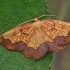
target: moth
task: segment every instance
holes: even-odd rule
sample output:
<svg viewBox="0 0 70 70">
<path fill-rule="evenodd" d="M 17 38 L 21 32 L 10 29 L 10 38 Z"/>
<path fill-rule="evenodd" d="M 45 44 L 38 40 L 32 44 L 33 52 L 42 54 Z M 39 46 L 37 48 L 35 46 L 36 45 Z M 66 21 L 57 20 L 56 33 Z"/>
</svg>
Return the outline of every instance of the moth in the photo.
<svg viewBox="0 0 70 70">
<path fill-rule="evenodd" d="M 58 51 L 63 50 L 65 45 L 70 43 L 70 23 L 56 20 L 49 19 L 45 20 L 40 20 L 36 19 L 32 24 L 32 22 L 28 22 L 24 24 L 21 24 L 10 30 L 0 35 L 0 44 L 2 44 L 6 49 L 14 51 L 21 51 L 24 55 L 24 56 L 28 58 L 32 58 L 36 60 L 37 60 L 43 57 L 48 51 L 53 52 L 54 52 Z"/>
</svg>

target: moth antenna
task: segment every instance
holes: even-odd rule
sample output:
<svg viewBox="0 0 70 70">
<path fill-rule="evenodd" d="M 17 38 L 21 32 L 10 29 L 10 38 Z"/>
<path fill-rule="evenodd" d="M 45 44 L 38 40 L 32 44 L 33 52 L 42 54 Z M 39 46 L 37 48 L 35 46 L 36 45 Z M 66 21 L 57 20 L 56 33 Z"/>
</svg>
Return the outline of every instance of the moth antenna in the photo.
<svg viewBox="0 0 70 70">
<path fill-rule="evenodd" d="M 35 18 L 34 20 L 35 22 L 39 21 L 38 18 Z"/>
<path fill-rule="evenodd" d="M 23 22 L 20 24 L 16 26 L 16 27 L 24 23 L 25 23 L 35 20 L 33 21 L 38 21 L 38 19 L 44 16 L 53 16 L 58 17 L 55 15 L 42 15 L 38 17 L 27 21 Z M 0 33 L 4 31 L 4 29 L 0 32 Z M 6 29 L 8 26 L 5 27 L 5 28 Z"/>
<path fill-rule="evenodd" d="M 21 24 L 29 22 L 34 20 L 36 19 L 32 19 L 27 21 L 21 23 Z"/>
<path fill-rule="evenodd" d="M 55 15 L 42 15 L 36 18 L 38 19 L 45 16 L 53 16 L 58 17 Z"/>
<path fill-rule="evenodd" d="M 34 20 L 37 21 L 38 21 L 38 19 L 44 16 L 53 16 L 58 17 L 55 15 L 42 15 L 38 17 L 30 20 L 26 21 L 22 23 L 21 24 L 29 22 Z"/>
<path fill-rule="evenodd" d="M 53 16 L 58 17 L 55 15 L 44 15 L 40 16 L 36 18 L 23 22 L 21 24 L 29 22 L 34 20 L 37 21 L 38 21 L 38 19 L 44 16 Z"/>
</svg>

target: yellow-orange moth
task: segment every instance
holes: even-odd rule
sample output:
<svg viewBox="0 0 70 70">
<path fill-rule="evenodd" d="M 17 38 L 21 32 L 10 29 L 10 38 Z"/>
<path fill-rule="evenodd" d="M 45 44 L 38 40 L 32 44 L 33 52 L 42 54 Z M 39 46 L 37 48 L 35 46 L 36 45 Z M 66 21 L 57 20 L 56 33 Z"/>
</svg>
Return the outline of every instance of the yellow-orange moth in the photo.
<svg viewBox="0 0 70 70">
<path fill-rule="evenodd" d="M 5 48 L 9 50 L 20 51 L 26 56 L 24 57 L 32 58 L 36 60 L 42 58 L 48 51 L 53 52 L 62 50 L 66 44 L 70 43 L 70 24 L 67 22 L 60 21 L 56 20 L 46 19 L 48 20 L 41 20 L 43 21 L 37 20 L 32 23 L 28 23 L 19 25 L 16 27 L 7 32 L 6 32 L 1 35 L 0 36 L 0 44 L 2 44 Z"/>
</svg>

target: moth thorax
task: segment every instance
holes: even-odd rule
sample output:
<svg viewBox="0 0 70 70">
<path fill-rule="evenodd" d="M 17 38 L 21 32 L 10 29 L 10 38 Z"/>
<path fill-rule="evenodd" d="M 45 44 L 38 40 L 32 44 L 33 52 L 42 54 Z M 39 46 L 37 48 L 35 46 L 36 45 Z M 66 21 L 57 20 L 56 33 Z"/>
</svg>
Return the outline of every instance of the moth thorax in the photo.
<svg viewBox="0 0 70 70">
<path fill-rule="evenodd" d="M 38 21 L 34 23 L 33 26 L 35 28 L 40 28 L 40 27 L 42 23 L 43 22 Z"/>
</svg>

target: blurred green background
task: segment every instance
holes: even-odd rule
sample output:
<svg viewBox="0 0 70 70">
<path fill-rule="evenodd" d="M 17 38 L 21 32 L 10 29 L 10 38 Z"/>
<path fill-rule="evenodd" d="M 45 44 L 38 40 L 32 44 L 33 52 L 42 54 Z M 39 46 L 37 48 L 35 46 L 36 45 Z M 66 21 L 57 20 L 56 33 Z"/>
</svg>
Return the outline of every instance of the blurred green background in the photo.
<svg viewBox="0 0 70 70">
<path fill-rule="evenodd" d="M 48 3 L 48 9 L 49 9 L 49 12 L 50 14 L 55 15 L 57 16 L 57 18 L 53 18 L 53 19 L 62 20 L 62 21 L 70 22 L 70 0 L 47 0 L 47 3 Z M 52 67 L 51 70 L 70 70 L 70 45 L 67 45 L 65 48 L 65 49 L 59 52 L 56 52 L 53 55 Z M 52 17 L 51 17 L 52 18 Z"/>
<path fill-rule="evenodd" d="M 38 17 L 45 14 L 49 14 L 47 5 L 47 1 L 45 0 L 0 0 L 0 34 L 1 34 L 13 28 L 19 24 L 26 21 L 30 20 L 36 17 Z M 5 49 L 1 44 L 0 46 L 0 70 L 50 70 L 51 66 L 50 66 L 52 58 L 52 53 L 48 52 L 43 58 L 37 61 L 36 61 L 32 59 L 25 58 L 23 54 L 20 52 L 9 51 Z"/>
</svg>

